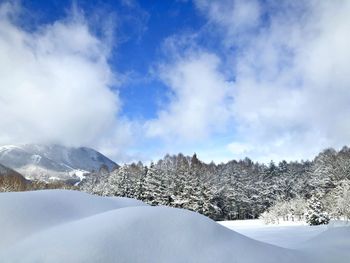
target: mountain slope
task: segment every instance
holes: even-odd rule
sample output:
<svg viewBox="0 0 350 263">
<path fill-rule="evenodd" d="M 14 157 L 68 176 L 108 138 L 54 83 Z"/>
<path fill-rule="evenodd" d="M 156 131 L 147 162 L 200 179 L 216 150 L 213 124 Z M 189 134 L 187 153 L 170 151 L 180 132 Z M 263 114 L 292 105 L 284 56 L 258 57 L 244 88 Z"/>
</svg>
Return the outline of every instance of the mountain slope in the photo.
<svg viewBox="0 0 350 263">
<path fill-rule="evenodd" d="M 28 182 L 27 181 L 22 175 L 15 171 L 7 167 L 0 164 L 0 192 L 7 191 L 17 191 L 24 190 Z"/>
<path fill-rule="evenodd" d="M 54 179 L 65 180 L 69 180 L 73 179 L 78 180 L 82 178 L 82 174 L 85 173 L 99 170 L 101 166 L 106 166 L 110 170 L 114 168 L 117 164 L 112 161 L 100 153 L 90 148 L 82 147 L 77 148 L 61 146 L 62 145 L 49 145 L 27 144 L 25 145 L 9 145 L 0 147 L 0 162 L 22 174 L 29 179 L 37 179 L 45 181 L 49 181 Z"/>
</svg>

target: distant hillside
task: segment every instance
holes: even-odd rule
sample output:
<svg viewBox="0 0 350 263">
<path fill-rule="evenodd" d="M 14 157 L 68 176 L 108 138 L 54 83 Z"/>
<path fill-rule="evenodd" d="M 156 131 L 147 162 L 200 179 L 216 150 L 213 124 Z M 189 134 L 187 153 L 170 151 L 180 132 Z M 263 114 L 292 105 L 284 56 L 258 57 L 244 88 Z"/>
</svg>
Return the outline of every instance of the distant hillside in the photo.
<svg viewBox="0 0 350 263">
<path fill-rule="evenodd" d="M 26 184 L 27 186 L 28 182 L 22 175 L 15 171 L 7 167 L 0 164 L 0 192 L 9 191 L 22 191 L 26 189 Z"/>
<path fill-rule="evenodd" d="M 84 174 L 94 171 L 98 171 L 103 166 L 111 170 L 118 165 L 102 154 L 90 148 L 82 147 L 77 148 L 61 146 L 62 145 L 46 145 L 28 144 L 26 145 L 8 145 L 0 147 L 0 163 L 1 163 L 24 175 L 28 179 L 32 180 L 51 181 L 60 180 L 69 181 L 67 180 L 80 181 L 84 176 Z"/>
</svg>

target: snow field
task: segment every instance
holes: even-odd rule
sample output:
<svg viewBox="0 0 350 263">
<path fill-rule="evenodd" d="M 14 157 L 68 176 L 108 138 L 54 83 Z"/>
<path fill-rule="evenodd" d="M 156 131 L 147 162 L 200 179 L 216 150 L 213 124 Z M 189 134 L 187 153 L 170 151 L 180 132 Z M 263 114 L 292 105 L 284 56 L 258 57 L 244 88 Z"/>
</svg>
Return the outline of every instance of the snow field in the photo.
<svg viewBox="0 0 350 263">
<path fill-rule="evenodd" d="M 47 263 L 64 262 L 107 262 L 129 263 L 148 262 L 156 263 L 165 262 L 169 263 L 182 262 L 215 263 L 219 262 L 252 263 L 279 263 L 350 262 L 350 228 L 342 227 L 325 230 L 319 235 L 315 234 L 313 239 L 299 242 L 300 247 L 292 249 L 273 245 L 250 238 L 248 232 L 249 226 L 242 223 L 241 228 L 241 233 L 246 232 L 247 236 L 231 230 L 201 215 L 187 210 L 164 207 L 152 207 L 135 200 L 124 198 L 113 198 L 92 196 L 81 192 L 60 190 L 44 191 L 0 194 L 0 223 L 2 231 L 0 238 L 0 262 L 9 263 L 33 263 L 43 262 Z M 271 232 L 267 231 L 264 235 L 268 236 Z M 320 247 L 325 251 L 320 253 Z M 293 231 L 287 233 L 292 235 Z M 270 229 L 279 229 L 275 227 Z"/>
</svg>

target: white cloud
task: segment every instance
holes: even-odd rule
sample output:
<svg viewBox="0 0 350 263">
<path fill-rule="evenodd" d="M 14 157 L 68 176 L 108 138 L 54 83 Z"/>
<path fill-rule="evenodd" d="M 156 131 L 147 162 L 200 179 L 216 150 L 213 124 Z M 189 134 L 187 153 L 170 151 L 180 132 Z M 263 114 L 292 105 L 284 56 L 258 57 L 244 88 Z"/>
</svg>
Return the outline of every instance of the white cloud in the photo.
<svg viewBox="0 0 350 263">
<path fill-rule="evenodd" d="M 345 0 L 323 1 L 292 1 L 224 0 L 220 1 L 194 0 L 198 9 L 209 21 L 199 32 L 173 37 L 166 41 L 165 52 L 169 60 L 163 61 L 156 72 L 160 80 L 169 87 L 169 103 L 160 105 L 156 119 L 149 120 L 142 126 L 119 116 L 121 104 L 118 93 L 110 89 L 123 79 L 112 71 L 108 61 L 113 43 L 110 39 L 101 39 L 92 33 L 86 20 L 77 11 L 62 20 L 42 26 L 31 32 L 25 30 L 15 22 L 19 6 L 2 4 L 0 10 L 0 112 L 2 117 L 0 123 L 0 144 L 35 142 L 52 142 L 70 145 L 87 145 L 95 147 L 116 158 L 130 159 L 125 154 L 137 134 L 141 149 L 154 141 L 157 154 L 163 155 L 162 148 L 169 152 L 184 151 L 190 154 L 195 151 L 207 160 L 219 160 L 249 156 L 257 160 L 309 158 L 324 147 L 340 147 L 350 141 L 350 50 L 350 2 Z M 216 50 L 205 46 L 206 39 L 210 43 L 217 43 Z M 107 25 L 106 34 L 111 36 L 110 29 Z M 161 138 L 164 145 L 157 141 Z"/>
<path fill-rule="evenodd" d="M 240 142 L 233 142 L 229 144 L 228 143 L 227 147 L 230 152 L 234 155 L 240 155 L 245 154 L 251 151 L 252 147 L 250 145 Z"/>
<path fill-rule="evenodd" d="M 151 123 L 151 131 L 153 135 L 167 136 L 170 141 L 177 136 L 186 138 L 190 134 L 206 135 L 210 141 L 218 136 L 214 134 L 220 131 L 222 136 L 235 138 L 235 142 L 228 145 L 223 151 L 232 148 L 241 152 L 241 158 L 247 155 L 255 159 L 265 161 L 272 159 L 294 159 L 309 158 L 325 147 L 340 147 L 350 142 L 350 49 L 350 2 L 341 0 L 331 1 L 267 1 L 263 4 L 259 1 L 220 1 L 198 0 L 194 2 L 202 14 L 207 17 L 208 23 L 201 33 L 186 38 L 190 52 L 183 57 L 175 55 L 175 61 L 165 66 L 166 78 L 161 77 L 174 94 L 169 106 L 162 108 L 157 119 Z M 201 45 L 207 37 L 218 37 L 222 49 L 216 54 L 195 48 Z M 212 127 L 231 127 L 230 133 Z M 179 41 L 182 49 L 184 43 Z"/>
<path fill-rule="evenodd" d="M 117 92 L 112 92 L 111 88 L 119 80 L 108 64 L 108 60 L 110 48 L 102 39 L 95 36 L 89 29 L 87 21 L 79 14 L 74 12 L 65 19 L 39 27 L 33 32 L 26 31 L 15 22 L 20 7 L 7 3 L 0 6 L 0 111 L 1 115 L 0 128 L 0 144 L 37 142 L 42 143 L 59 143 L 78 146 L 83 145 L 93 146 L 99 148 L 104 147 L 106 141 L 112 142 L 116 149 L 120 143 L 119 137 L 124 137 L 123 144 L 127 143 L 130 131 L 124 121 L 119 121 L 118 115 L 121 104 Z M 117 131 L 123 131 L 121 136 Z"/>
<path fill-rule="evenodd" d="M 224 33 L 231 37 L 236 37 L 238 33 L 245 34 L 256 27 L 259 23 L 261 12 L 261 8 L 260 4 L 258 0 L 234 0 L 236 1 L 228 0 L 213 1 L 203 0 L 195 0 L 196 7 L 207 16 L 209 22 L 224 27 Z M 238 41 L 241 39 L 238 38 L 234 41 Z M 216 30 L 220 30 L 220 28 L 216 28 Z"/>
<path fill-rule="evenodd" d="M 192 54 L 190 57 L 180 57 L 171 64 L 162 66 L 158 72 L 161 78 L 171 90 L 170 103 L 159 111 L 157 119 L 149 121 L 146 126 L 148 135 L 171 139 L 178 138 L 182 140 L 194 140 L 206 138 L 211 133 L 224 129 L 230 114 L 226 101 L 228 98 L 228 94 L 230 83 L 225 82 L 224 78 L 219 74 L 217 74 L 217 69 L 220 65 L 220 61 L 218 57 L 212 54 L 201 52 Z"/>
<path fill-rule="evenodd" d="M 311 157 L 324 147 L 340 147 L 348 143 L 350 139 L 348 131 L 350 127 L 350 92 L 348 88 L 350 84 L 350 52 L 347 48 L 350 44 L 350 19 L 348 15 L 350 8 L 349 2 L 345 1 L 324 2 L 320 1 L 312 1 L 310 5 L 303 7 L 306 12 L 302 14 L 298 13 L 298 9 L 277 10 L 268 27 L 257 35 L 251 37 L 243 55 L 238 56 L 235 104 L 233 108 L 237 121 L 240 125 L 240 133 L 255 147 L 250 153 L 261 159 L 281 158 L 296 159 Z"/>
</svg>

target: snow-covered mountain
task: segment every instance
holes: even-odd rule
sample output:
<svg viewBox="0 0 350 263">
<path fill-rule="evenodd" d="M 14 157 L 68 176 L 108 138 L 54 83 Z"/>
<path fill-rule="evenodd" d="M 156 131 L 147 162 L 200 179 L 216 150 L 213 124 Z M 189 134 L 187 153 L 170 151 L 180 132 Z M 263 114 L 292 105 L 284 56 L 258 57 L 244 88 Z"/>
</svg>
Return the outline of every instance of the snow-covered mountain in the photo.
<svg viewBox="0 0 350 263">
<path fill-rule="evenodd" d="M 20 174 L 13 170 L 1 164 L 0 165 L 0 176 L 6 176 L 19 175 L 20 177 Z"/>
<path fill-rule="evenodd" d="M 22 175 L 12 169 L 9 168 L 0 164 L 0 192 L 24 190 L 25 189 L 28 182 Z"/>
<path fill-rule="evenodd" d="M 56 180 L 78 180 L 82 179 L 84 174 L 90 172 L 99 170 L 101 166 L 106 166 L 111 171 L 117 164 L 98 152 L 90 148 L 84 147 L 75 148 L 58 145 L 49 145 L 27 144 L 25 145 L 6 145 L 0 147 L 0 163 L 15 170 L 23 175 L 28 179 L 37 179 L 45 181 Z"/>
</svg>

